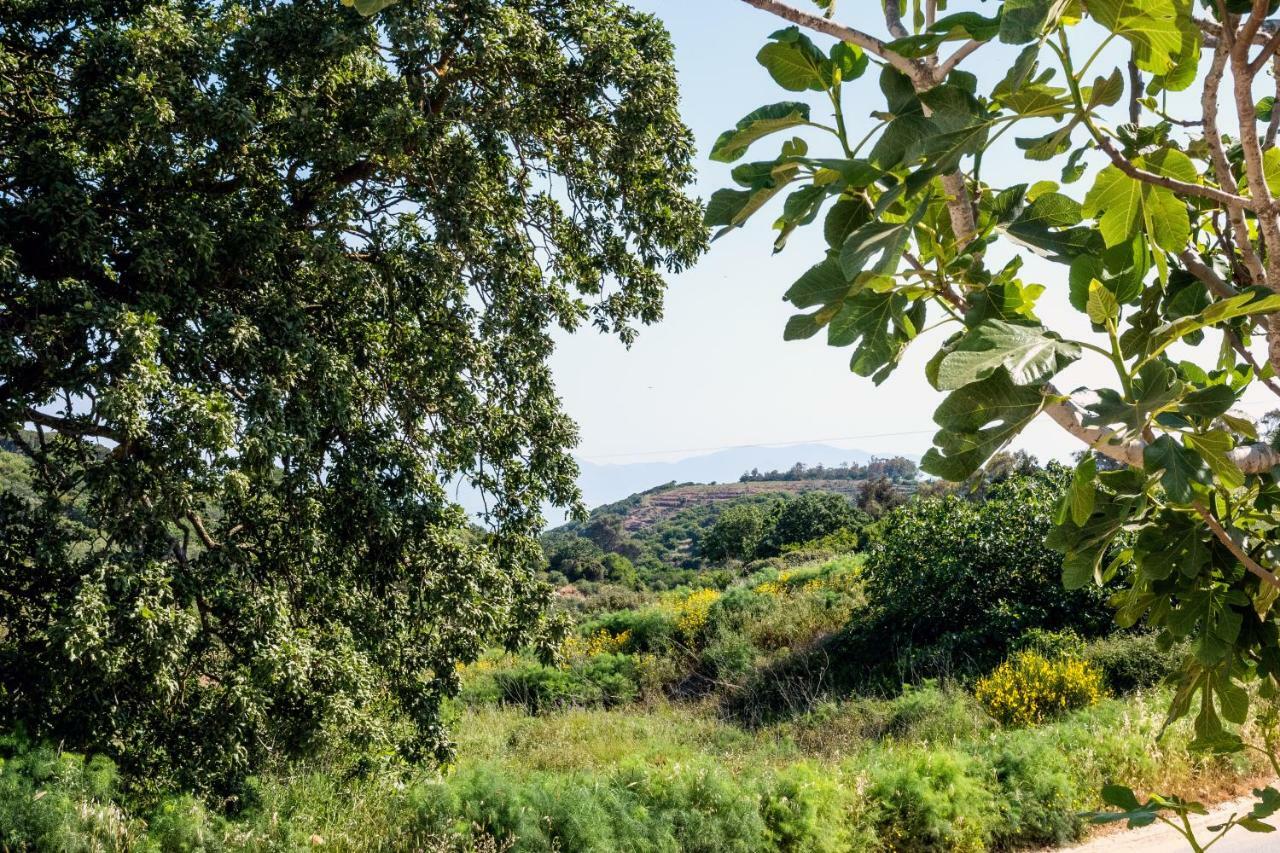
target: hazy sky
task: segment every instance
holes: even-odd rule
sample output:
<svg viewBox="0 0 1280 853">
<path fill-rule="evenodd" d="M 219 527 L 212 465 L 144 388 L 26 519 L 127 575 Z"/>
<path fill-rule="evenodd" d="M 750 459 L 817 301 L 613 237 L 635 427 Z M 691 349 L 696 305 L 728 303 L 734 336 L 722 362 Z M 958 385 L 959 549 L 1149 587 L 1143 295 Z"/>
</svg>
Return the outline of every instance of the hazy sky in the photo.
<svg viewBox="0 0 1280 853">
<path fill-rule="evenodd" d="M 823 333 L 805 342 L 783 342 L 782 329 L 792 311 L 781 295 L 825 250 L 820 224 L 796 231 L 783 253 L 771 256 L 773 208 L 767 208 L 746 227 L 718 241 L 694 268 L 670 279 L 664 321 L 644 329 L 629 351 L 615 339 L 586 330 L 562 337 L 553 365 L 564 404 L 582 430 L 578 456 L 602 463 L 671 459 L 728 446 L 818 441 L 880 453 L 922 453 L 931 445 L 933 411 L 942 397 L 925 382 L 922 366 L 948 331 L 915 340 L 897 371 L 879 388 L 848 370 L 849 348 L 827 347 Z M 696 193 L 705 200 L 715 189 L 730 185 L 729 168 L 706 157 L 716 136 L 751 110 L 766 103 L 804 98 L 779 89 L 753 58 L 770 33 L 786 24 L 737 0 L 632 0 L 633 5 L 659 15 L 674 38 L 682 94 L 681 113 L 697 138 L 699 178 Z M 1089 339 L 1087 324 L 1066 302 L 1066 267 L 1045 263 L 1027 251 L 1022 277 L 1048 287 L 1038 311 L 1051 329 Z M 1043 458 L 1065 457 L 1082 446 L 1042 415 L 1015 444 Z M 984 178 L 1001 185 L 1056 177 L 1060 163 L 1037 173 L 1013 150 L 988 155 Z M 881 105 L 874 66 L 858 84 L 846 87 L 845 108 L 854 138 L 869 111 Z M 963 66 L 990 82 L 1003 75 L 1017 51 L 990 44 Z M 1061 377 L 1059 388 L 1104 384 L 1115 375 L 1101 357 L 1088 357 Z M 784 136 L 757 143 L 748 159 L 773 157 Z M 1093 68 L 1106 75 L 1126 57 L 1108 48 Z M 1245 399 L 1244 410 L 1256 415 L 1271 407 L 1264 390 Z M 1195 357 L 1202 365 L 1211 363 L 1220 338 L 1212 334 Z M 1091 183 L 1092 172 L 1063 191 L 1080 200 Z M 831 110 L 821 94 L 812 100 L 814 120 L 823 121 Z M 844 2 L 839 17 L 854 25 L 860 21 L 853 2 Z M 1035 134 L 1030 123 L 1005 136 Z M 857 7 L 879 5 L 871 0 L 856 0 Z M 981 3 L 952 5 L 983 10 Z M 810 143 L 827 144 L 817 135 L 809 135 Z"/>
</svg>

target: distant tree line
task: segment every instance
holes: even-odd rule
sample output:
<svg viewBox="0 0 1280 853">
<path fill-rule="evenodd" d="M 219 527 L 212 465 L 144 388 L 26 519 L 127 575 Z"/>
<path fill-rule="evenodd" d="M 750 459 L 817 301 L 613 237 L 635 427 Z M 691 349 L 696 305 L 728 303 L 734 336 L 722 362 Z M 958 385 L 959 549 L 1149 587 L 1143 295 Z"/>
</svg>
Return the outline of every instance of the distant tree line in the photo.
<svg viewBox="0 0 1280 853">
<path fill-rule="evenodd" d="M 889 458 L 873 458 L 865 464 L 851 463 L 829 467 L 823 465 L 807 466 L 799 462 L 786 471 L 776 470 L 762 472 L 755 468 L 739 477 L 739 482 L 830 480 L 860 480 L 886 478 L 894 482 L 910 482 L 916 479 L 918 468 L 913 461 L 901 456 Z"/>
</svg>

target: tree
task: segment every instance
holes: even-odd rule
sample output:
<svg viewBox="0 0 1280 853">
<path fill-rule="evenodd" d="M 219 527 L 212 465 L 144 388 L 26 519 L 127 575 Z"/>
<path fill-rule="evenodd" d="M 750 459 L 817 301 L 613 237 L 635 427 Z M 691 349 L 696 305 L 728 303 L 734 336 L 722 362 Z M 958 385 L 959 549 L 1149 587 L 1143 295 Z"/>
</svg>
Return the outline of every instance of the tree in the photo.
<svg viewBox="0 0 1280 853">
<path fill-rule="evenodd" d="M 906 498 L 888 477 L 882 476 L 864 482 L 859 489 L 856 500 L 857 507 L 872 518 L 878 518 L 891 509 L 905 502 Z"/>
<path fill-rule="evenodd" d="M 786 339 L 809 338 L 825 330 L 829 345 L 852 348 L 851 370 L 880 384 L 898 367 L 904 350 L 938 326 L 952 331 L 929 358 L 925 376 L 946 398 L 934 414 L 939 430 L 921 468 L 951 482 L 969 478 L 1041 413 L 1124 468 L 1107 472 L 1083 456 L 1047 540 L 1064 554 L 1063 579 L 1071 589 L 1114 577 L 1127 565 L 1117 618 L 1125 626 L 1145 619 L 1168 639 L 1189 639 L 1194 646 L 1170 708 L 1170 721 L 1195 710 L 1197 746 L 1228 750 L 1241 744 L 1222 722 L 1242 723 L 1251 704 L 1244 684 L 1255 680 L 1264 699 L 1275 697 L 1280 667 L 1277 613 L 1278 451 L 1259 439 L 1258 424 L 1233 409 L 1245 389 L 1258 384 L 1280 395 L 1280 203 L 1280 110 L 1254 93 L 1266 70 L 1280 71 L 1280 32 L 1269 0 L 1133 0 L 1008 0 L 937 14 L 939 3 L 922 0 L 909 24 L 901 19 L 907 3 L 884 2 L 884 29 L 878 34 L 839 23 L 829 2 L 825 18 L 774 0 L 743 0 L 793 24 L 775 33 L 757 57 L 782 88 L 826 98 L 832 120 L 815 117 L 809 102 L 792 100 L 759 108 L 717 139 L 711 158 L 733 164 L 767 136 L 796 130 L 777 155 L 734 167 L 735 188 L 718 191 L 708 204 L 707 223 L 729 232 L 785 191 L 774 249 L 781 250 L 794 229 L 821 218 L 828 251 L 785 294 L 799 312 L 785 326 Z M 870 56 L 879 62 L 877 124 L 851 136 L 844 111 L 845 93 L 870 67 Z M 1054 381 L 1065 368 L 1086 357 L 1114 369 L 1115 384 L 1066 393 Z M 997 42 L 1018 47 L 1016 60 L 985 80 L 964 69 L 965 59 Z M 1019 153 L 1046 171 L 1034 184 L 998 185 L 990 163 Z M 1091 332 L 1076 340 L 1046 327 L 1040 303 L 1057 302 L 1083 315 Z M 1031 251 L 1060 266 L 1057 278 L 1044 285 L 1023 279 L 1021 256 L 996 251 L 1000 245 Z M 1106 68 L 1107 46 L 1128 51 L 1125 67 Z M 800 27 L 836 41 L 823 50 Z M 1128 546 L 1107 559 L 1122 532 Z M 832 143 L 823 151 L 809 144 L 820 135 Z"/>
<path fill-rule="evenodd" d="M 858 522 L 858 515 L 852 503 L 844 496 L 836 493 L 815 491 L 802 494 L 784 504 L 773 527 L 766 540 L 767 548 L 775 553 L 786 545 L 803 543 L 829 535 Z"/>
<path fill-rule="evenodd" d="M 738 503 L 725 508 L 717 517 L 711 527 L 701 539 L 698 546 L 701 556 L 713 562 L 722 562 L 728 560 L 747 560 L 753 556 L 766 534 L 770 520 L 764 508 L 755 503 Z"/>
<path fill-rule="evenodd" d="M 639 557 L 640 550 L 624 526 L 624 516 L 610 513 L 602 513 L 594 516 L 583 529 L 582 535 L 593 542 L 603 551 L 622 555 L 628 558 Z"/>
<path fill-rule="evenodd" d="M 396 744 L 409 759 L 447 751 L 438 705 L 456 686 L 455 669 L 492 637 L 512 643 L 544 637 L 546 589 L 535 580 L 540 506 L 575 504 L 574 426 L 560 409 L 547 365 L 552 328 L 591 324 L 631 341 L 637 325 L 660 317 L 664 273 L 688 266 L 705 243 L 697 204 L 683 191 L 692 178 L 692 136 L 679 121 L 670 41 L 658 22 L 614 0 L 404 0 L 370 20 L 335 5 L 269 0 L 251 4 L 182 0 L 168 4 L 17 0 L 0 10 L 0 327 L 0 408 L 4 432 L 32 462 L 34 501 L 0 495 L 0 726 L 18 725 L 76 748 L 108 751 L 136 774 L 176 775 L 199 788 L 224 787 L 262 763 L 272 747 L 289 756 L 307 750 L 323 732 Z M 488 533 L 475 537 L 451 495 L 464 482 L 486 496 Z M 63 511 L 73 499 L 87 508 L 78 522 Z"/>
</svg>

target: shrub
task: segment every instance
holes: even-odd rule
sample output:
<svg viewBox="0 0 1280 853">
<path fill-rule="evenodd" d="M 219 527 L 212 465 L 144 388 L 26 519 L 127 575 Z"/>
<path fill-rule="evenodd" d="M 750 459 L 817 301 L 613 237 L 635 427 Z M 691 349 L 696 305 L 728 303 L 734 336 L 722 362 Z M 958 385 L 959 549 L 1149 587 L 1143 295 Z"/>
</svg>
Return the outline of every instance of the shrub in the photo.
<svg viewBox="0 0 1280 853">
<path fill-rule="evenodd" d="M 0 850 L 127 850 L 140 830 L 112 801 L 117 785 L 116 767 L 107 759 L 99 755 L 87 760 L 81 755 L 62 752 L 46 746 L 32 747 L 21 737 L 7 737 L 0 741 Z"/>
<path fill-rule="evenodd" d="M 632 655 L 601 653 L 565 668 L 525 663 L 494 673 L 494 680 L 502 702 L 524 706 L 531 714 L 574 705 L 599 705 L 610 707 L 634 700 L 638 697 L 643 676 L 638 659 Z"/>
<path fill-rule="evenodd" d="M 861 641 L 850 651 L 869 667 L 912 647 L 917 664 L 928 663 L 932 648 L 947 651 L 932 664 L 943 670 L 982 671 L 1001 661 L 1018 638 L 1032 628 L 1054 631 L 1069 629 L 1085 637 L 1099 636 L 1112 628 L 1112 614 L 1106 603 L 1107 593 L 1095 587 L 1067 592 L 1061 582 L 1062 556 L 1044 546 L 1065 475 L 1059 465 L 1032 476 L 1016 475 L 990 489 L 985 500 L 977 502 L 949 496 L 913 501 L 886 514 L 880 538 L 871 548 L 864 573 L 866 597 L 872 609 L 867 620 L 854 628 Z"/>
<path fill-rule="evenodd" d="M 632 793 L 656 825 L 652 843 L 643 845 L 643 849 L 678 850 L 688 853 L 709 853 L 763 851 L 769 849 L 764 821 L 760 813 L 757 795 L 741 786 L 721 767 L 708 763 L 698 763 L 654 766 L 635 763 L 621 766 L 615 775 L 613 784 Z"/>
<path fill-rule="evenodd" d="M 699 641 L 707 625 L 712 607 L 722 595 L 717 589 L 698 589 L 676 599 L 673 604 L 676 620 L 676 627 L 687 643 L 694 644 Z"/>
<path fill-rule="evenodd" d="M 1062 712 L 1096 704 L 1103 695 L 1104 689 L 1101 672 L 1091 664 L 1080 659 L 1066 658 L 1049 659 L 1034 651 L 1021 651 L 979 681 L 975 688 L 975 698 L 996 720 L 1005 725 L 1033 725 Z"/>
<path fill-rule="evenodd" d="M 629 650 L 634 652 L 662 654 L 671 650 L 676 644 L 678 633 L 676 615 L 666 608 L 649 607 L 637 610 L 624 610 L 605 614 L 586 624 L 582 630 L 588 633 L 604 630 L 616 636 L 625 633 L 629 635 Z"/>
<path fill-rule="evenodd" d="M 760 808 L 772 848 L 785 853 L 834 853 L 859 849 L 852 846 L 849 816 L 852 792 L 832 779 L 831 775 L 807 764 L 796 764 L 779 771 L 765 783 Z"/>
<path fill-rule="evenodd" d="M 1086 646 L 1083 657 L 1101 672 L 1108 687 L 1116 693 L 1124 693 L 1159 683 L 1177 671 L 1186 652 L 1185 646 L 1165 646 L 1154 633 L 1121 634 L 1095 641 Z"/>
<path fill-rule="evenodd" d="M 733 504 L 723 510 L 699 543 L 699 551 L 703 557 L 714 562 L 749 559 L 756 551 L 765 535 L 770 519 L 767 509 L 755 503 Z"/>
<path fill-rule="evenodd" d="M 1032 628 L 1019 637 L 1012 646 L 1015 651 L 1027 650 L 1036 652 L 1049 659 L 1064 658 L 1082 658 L 1086 649 L 1086 643 L 1077 633 L 1069 629 L 1058 631 L 1051 631 L 1040 628 Z"/>
<path fill-rule="evenodd" d="M 873 769 L 867 793 L 872 802 L 870 817 L 881 840 L 889 849 L 903 853 L 963 853 L 986 850 L 999 817 L 994 794 L 984 781 L 986 770 L 973 759 L 952 750 L 942 749 L 926 752 L 894 752 L 885 756 L 885 763 Z"/>
<path fill-rule="evenodd" d="M 846 497 L 838 493 L 814 491 L 805 493 L 789 501 L 783 506 L 772 531 L 765 539 L 761 549 L 767 554 L 777 554 L 785 545 L 804 543 L 827 536 L 848 527 L 858 527 L 867 520 Z"/>
<path fill-rule="evenodd" d="M 1000 805 L 1003 815 L 994 839 L 1001 848 L 1050 845 L 1058 847 L 1078 839 L 1084 824 L 1073 801 L 1080 791 L 1072 776 L 1068 758 L 1062 751 L 1042 741 L 1037 741 L 1018 733 L 1016 737 L 1001 745 L 992 760 L 1001 794 Z"/>
</svg>

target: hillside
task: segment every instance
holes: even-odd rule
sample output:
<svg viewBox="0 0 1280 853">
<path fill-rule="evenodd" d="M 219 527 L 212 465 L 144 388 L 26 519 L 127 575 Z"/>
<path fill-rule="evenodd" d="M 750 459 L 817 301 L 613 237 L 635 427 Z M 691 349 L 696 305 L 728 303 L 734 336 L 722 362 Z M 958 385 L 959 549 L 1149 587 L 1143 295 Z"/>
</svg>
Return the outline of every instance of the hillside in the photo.
<svg viewBox="0 0 1280 853">
<path fill-rule="evenodd" d="M 670 519 L 684 510 L 714 507 L 748 498 L 772 495 L 794 495 L 815 491 L 836 492 L 855 499 L 866 480 L 807 480 L 803 481 L 771 481 L 740 483 L 708 484 L 686 483 L 665 485 L 617 503 L 600 508 L 597 513 L 615 512 L 623 517 L 623 529 L 633 533 L 643 531 Z"/>
<path fill-rule="evenodd" d="M 614 502 L 662 483 L 708 483 L 737 481 L 741 474 L 754 468 L 764 470 L 789 467 L 798 461 L 811 465 L 835 466 L 850 463 L 856 464 L 868 462 L 873 455 L 861 450 L 840 448 L 823 444 L 800 444 L 781 447 L 743 447 L 690 456 L 676 461 L 605 464 L 579 459 L 580 474 L 578 482 L 587 506 L 592 507 Z"/>
</svg>

